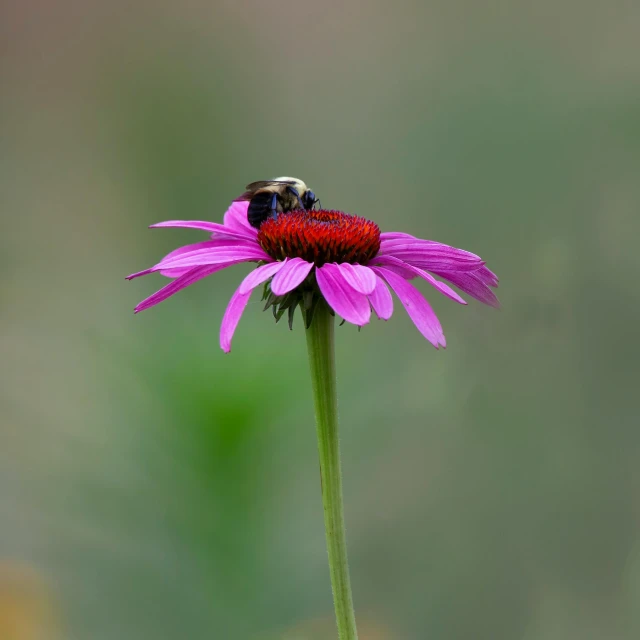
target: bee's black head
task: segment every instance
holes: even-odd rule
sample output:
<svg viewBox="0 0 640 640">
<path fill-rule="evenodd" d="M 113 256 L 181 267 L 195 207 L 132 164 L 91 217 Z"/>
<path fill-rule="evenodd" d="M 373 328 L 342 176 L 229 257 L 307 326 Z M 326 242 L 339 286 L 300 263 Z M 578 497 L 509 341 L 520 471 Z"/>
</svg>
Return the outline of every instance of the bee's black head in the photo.
<svg viewBox="0 0 640 640">
<path fill-rule="evenodd" d="M 303 205 L 306 210 L 312 209 L 314 205 L 318 202 L 318 200 L 315 195 L 315 193 L 308 189 L 303 195 L 301 199 Z"/>
</svg>

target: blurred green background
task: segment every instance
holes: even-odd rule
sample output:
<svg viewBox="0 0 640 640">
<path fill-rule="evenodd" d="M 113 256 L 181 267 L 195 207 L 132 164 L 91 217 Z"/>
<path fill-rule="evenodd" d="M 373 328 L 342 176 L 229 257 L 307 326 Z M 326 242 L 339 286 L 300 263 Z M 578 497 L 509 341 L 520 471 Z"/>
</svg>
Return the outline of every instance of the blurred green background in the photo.
<svg viewBox="0 0 640 640">
<path fill-rule="evenodd" d="M 254 296 L 227 356 L 218 347 L 219 326 L 227 301 L 248 267 L 238 266 L 201 282 L 135 318 L 132 307 L 167 281 L 156 275 L 127 284 L 124 275 L 145 268 L 178 245 L 204 239 L 199 231 L 147 230 L 147 224 L 173 218 L 218 220 L 247 182 L 283 174 L 303 177 L 326 205 L 370 217 L 385 231 L 402 230 L 479 252 L 501 279 L 499 313 L 472 300 L 466 309 L 424 288 L 440 318 L 450 347 L 437 352 L 419 335 L 398 302 L 391 322 L 339 328 L 337 349 L 349 551 L 361 640 L 624 640 L 640 637 L 640 413 L 637 399 L 640 256 L 640 4 L 567 0 L 528 3 L 426 2 L 156 1 L 5 0 L 0 6 L 0 259 L 4 275 L 0 283 L 0 638 L 322 640 L 335 637 L 324 537 L 315 437 L 303 330 L 275 324 Z"/>
</svg>

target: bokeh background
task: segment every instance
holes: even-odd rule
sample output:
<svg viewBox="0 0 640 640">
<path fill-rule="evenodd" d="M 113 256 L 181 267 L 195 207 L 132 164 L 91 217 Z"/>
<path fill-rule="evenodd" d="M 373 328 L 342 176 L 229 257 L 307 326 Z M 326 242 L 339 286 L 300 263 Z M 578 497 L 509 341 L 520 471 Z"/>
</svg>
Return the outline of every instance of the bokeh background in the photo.
<svg viewBox="0 0 640 640">
<path fill-rule="evenodd" d="M 335 639 L 322 518 L 318 465 L 303 330 L 274 324 L 256 297 L 246 310 L 229 356 L 219 351 L 217 334 L 226 303 L 248 266 L 217 274 L 137 317 L 134 305 L 165 283 L 160 276 L 125 283 L 124 275 L 147 267 L 176 246 L 202 238 L 198 231 L 147 230 L 147 224 L 170 218 L 220 219 L 229 202 L 250 181 L 286 174 L 303 177 L 328 205 L 375 219 L 383 230 L 403 230 L 478 252 L 500 276 L 501 312 L 472 301 L 466 309 L 428 291 L 447 334 L 449 348 L 437 352 L 418 334 L 398 302 L 392 321 L 339 328 L 337 349 L 348 534 L 354 593 L 362 640 L 624 640 L 640 637 L 640 412 L 638 408 L 640 299 L 640 4 L 565 0 L 513 3 L 431 0 L 321 2 L 4 0 L 0 6 L 0 301 L 0 638 L 296 640 Z"/>
</svg>

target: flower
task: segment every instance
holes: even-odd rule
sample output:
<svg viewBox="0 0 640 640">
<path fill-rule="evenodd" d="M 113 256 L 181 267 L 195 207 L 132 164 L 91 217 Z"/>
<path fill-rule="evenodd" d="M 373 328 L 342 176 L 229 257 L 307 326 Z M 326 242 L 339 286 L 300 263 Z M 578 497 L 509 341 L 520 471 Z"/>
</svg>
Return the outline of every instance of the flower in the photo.
<svg viewBox="0 0 640 640">
<path fill-rule="evenodd" d="M 461 304 L 467 304 L 451 287 L 433 276 L 439 276 L 482 303 L 496 307 L 500 305 L 491 288 L 498 286 L 498 279 L 475 254 L 430 240 L 425 240 L 400 232 L 382 233 L 374 222 L 338 211 L 314 210 L 288 212 L 266 220 L 258 230 L 249 224 L 247 218 L 248 202 L 234 202 L 225 214 L 223 224 L 203 221 L 169 221 L 156 224 L 151 227 L 176 227 L 200 229 L 211 233 L 211 240 L 180 247 L 149 269 L 130 275 L 130 279 L 156 272 L 171 278 L 170 283 L 137 305 L 136 313 L 153 306 L 203 278 L 233 265 L 245 262 L 256 262 L 260 265 L 245 277 L 231 298 L 222 321 L 219 344 L 226 353 L 230 351 L 233 334 L 254 289 L 264 284 L 264 297 L 277 320 L 288 310 L 290 325 L 295 309 L 300 305 L 308 328 L 315 306 L 321 298 L 344 320 L 360 327 L 369 323 L 372 309 L 380 319 L 388 320 L 394 310 L 389 287 L 393 290 L 421 334 L 437 348 L 446 344 L 441 325 L 428 302 L 409 280 L 421 277 L 441 293 Z"/>
</svg>

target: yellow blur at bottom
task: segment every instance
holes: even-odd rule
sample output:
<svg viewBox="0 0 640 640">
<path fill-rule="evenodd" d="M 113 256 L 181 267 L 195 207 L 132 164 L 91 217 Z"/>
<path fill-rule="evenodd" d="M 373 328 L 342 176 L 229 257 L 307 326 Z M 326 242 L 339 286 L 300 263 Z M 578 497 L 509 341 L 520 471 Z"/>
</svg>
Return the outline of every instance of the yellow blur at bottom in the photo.
<svg viewBox="0 0 640 640">
<path fill-rule="evenodd" d="M 54 608 L 50 598 L 50 594 L 42 577 L 31 568 L 8 562 L 0 562 L 0 640 L 54 640 L 60 637 L 56 631 L 58 627 L 55 621 Z"/>
</svg>

